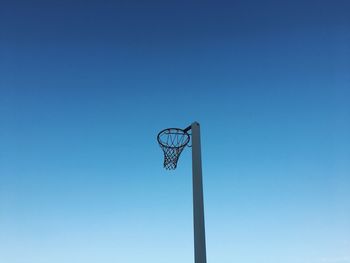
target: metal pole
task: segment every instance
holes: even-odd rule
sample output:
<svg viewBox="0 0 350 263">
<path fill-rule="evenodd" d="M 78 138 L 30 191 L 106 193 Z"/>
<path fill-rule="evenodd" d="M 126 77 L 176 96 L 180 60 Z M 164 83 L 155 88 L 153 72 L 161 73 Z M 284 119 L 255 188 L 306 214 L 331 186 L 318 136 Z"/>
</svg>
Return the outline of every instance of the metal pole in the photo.
<svg viewBox="0 0 350 263">
<path fill-rule="evenodd" d="M 205 233 L 204 210 L 203 195 L 202 172 L 201 154 L 200 131 L 200 126 L 198 122 L 194 122 L 191 126 L 192 134 L 192 162 L 193 184 L 193 203 L 194 237 L 194 245 L 195 263 L 206 263 L 206 252 Z"/>
</svg>

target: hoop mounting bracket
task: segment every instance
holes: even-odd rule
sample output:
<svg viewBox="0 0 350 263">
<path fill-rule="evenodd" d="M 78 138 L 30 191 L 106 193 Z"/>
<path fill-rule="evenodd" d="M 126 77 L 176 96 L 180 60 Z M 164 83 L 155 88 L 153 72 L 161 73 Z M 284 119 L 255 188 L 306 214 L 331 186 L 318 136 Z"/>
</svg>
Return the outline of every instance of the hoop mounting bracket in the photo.
<svg viewBox="0 0 350 263">
<path fill-rule="evenodd" d="M 193 125 L 190 125 L 184 129 L 184 132 L 186 132 L 190 130 L 192 126 Z"/>
</svg>

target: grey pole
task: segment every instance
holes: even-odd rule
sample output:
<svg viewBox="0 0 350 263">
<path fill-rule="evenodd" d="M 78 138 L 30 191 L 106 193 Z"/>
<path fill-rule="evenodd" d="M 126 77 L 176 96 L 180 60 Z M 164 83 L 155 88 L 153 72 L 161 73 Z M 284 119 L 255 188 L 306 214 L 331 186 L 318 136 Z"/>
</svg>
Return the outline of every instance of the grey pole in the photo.
<svg viewBox="0 0 350 263">
<path fill-rule="evenodd" d="M 201 152 L 200 131 L 200 126 L 198 122 L 191 123 L 192 137 L 192 158 L 193 192 L 193 209 L 194 231 L 194 245 L 195 263 L 206 263 L 206 252 L 205 233 L 204 210 L 203 195 L 202 172 Z"/>
</svg>

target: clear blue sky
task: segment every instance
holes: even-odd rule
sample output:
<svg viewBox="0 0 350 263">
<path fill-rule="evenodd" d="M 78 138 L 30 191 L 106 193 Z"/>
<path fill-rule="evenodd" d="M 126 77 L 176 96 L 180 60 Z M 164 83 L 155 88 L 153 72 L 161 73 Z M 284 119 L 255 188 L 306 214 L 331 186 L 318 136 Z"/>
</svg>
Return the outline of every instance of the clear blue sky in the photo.
<svg viewBox="0 0 350 263">
<path fill-rule="evenodd" d="M 191 150 L 183 152 L 176 172 L 167 172 L 162 167 L 162 153 L 156 142 L 157 131 L 167 127 L 185 127 L 195 120 L 201 122 L 202 140 L 208 263 L 350 263 L 350 1 L 342 1 L 176 1 L 14 1 L 0 1 L 0 263 L 135 263 L 139 262 L 160 263 L 193 262 L 191 178 Z"/>
</svg>

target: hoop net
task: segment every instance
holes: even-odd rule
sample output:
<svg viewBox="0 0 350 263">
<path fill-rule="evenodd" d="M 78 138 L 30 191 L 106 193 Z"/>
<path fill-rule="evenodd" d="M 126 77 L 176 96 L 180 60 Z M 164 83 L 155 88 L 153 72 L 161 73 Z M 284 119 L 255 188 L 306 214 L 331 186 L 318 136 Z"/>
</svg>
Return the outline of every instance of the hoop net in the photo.
<svg viewBox="0 0 350 263">
<path fill-rule="evenodd" d="M 157 137 L 159 144 L 163 151 L 164 155 L 164 169 L 171 170 L 176 169 L 178 160 L 180 155 L 184 148 L 190 141 L 190 137 L 188 133 L 181 129 L 175 128 L 169 128 L 160 132 Z"/>
</svg>

